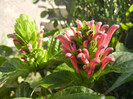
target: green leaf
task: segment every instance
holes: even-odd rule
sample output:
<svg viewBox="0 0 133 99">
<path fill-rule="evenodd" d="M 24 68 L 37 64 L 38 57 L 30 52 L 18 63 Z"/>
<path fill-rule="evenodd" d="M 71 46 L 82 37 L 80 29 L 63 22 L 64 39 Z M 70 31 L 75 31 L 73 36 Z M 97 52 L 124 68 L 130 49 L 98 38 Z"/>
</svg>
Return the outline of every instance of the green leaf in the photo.
<svg viewBox="0 0 133 99">
<path fill-rule="evenodd" d="M 32 0 L 32 1 L 34 4 L 38 2 L 40 0 Z"/>
<path fill-rule="evenodd" d="M 58 26 L 58 21 L 56 19 L 53 24 L 55 28 Z"/>
<path fill-rule="evenodd" d="M 23 97 L 20 97 L 16 98 L 12 98 L 15 99 L 33 99 L 31 98 Z"/>
<path fill-rule="evenodd" d="M 48 13 L 48 11 L 42 11 L 41 14 L 41 18 L 45 17 Z"/>
<path fill-rule="evenodd" d="M 74 87 L 69 87 L 52 95 L 50 98 L 51 99 L 116 99 L 116 98 L 111 96 L 107 96 L 107 97 L 102 94 L 94 92 L 93 90 L 82 86 L 72 86 Z"/>
<path fill-rule="evenodd" d="M 109 66 L 110 71 L 116 72 L 119 73 L 128 73 L 133 72 L 133 53 L 127 52 L 115 52 L 113 53 L 109 56 L 114 56 L 116 60 L 112 65 L 113 66 Z"/>
<path fill-rule="evenodd" d="M 60 65 L 53 71 L 55 72 L 64 71 L 62 70 L 67 71 L 74 72 L 74 69 L 69 67 L 66 63 L 64 63 Z"/>
<path fill-rule="evenodd" d="M 55 34 L 58 30 L 59 31 L 58 29 L 54 29 L 54 30 L 49 31 L 45 33 L 44 34 L 43 36 L 44 38 Z"/>
<path fill-rule="evenodd" d="M 120 76 L 119 76 L 115 82 L 105 93 L 106 94 L 107 94 L 116 88 L 123 84 L 127 82 L 133 81 L 133 72 L 129 73 L 124 73 Z"/>
<path fill-rule="evenodd" d="M 28 73 L 30 72 L 29 66 L 25 63 L 23 63 L 20 59 L 14 58 L 10 59 L 9 59 L 4 62 L 0 67 L 0 83 L 5 82 L 3 81 L 8 81 L 9 80 L 10 81 L 15 79 L 19 76 L 25 77 L 27 74 Z"/>
<path fill-rule="evenodd" d="M 62 0 L 54 0 L 55 3 L 58 7 L 60 5 L 61 1 Z"/>
<path fill-rule="evenodd" d="M 65 87 L 69 85 L 74 84 L 76 82 L 80 82 L 79 78 L 76 74 L 76 73 L 68 71 L 58 71 L 60 72 L 55 72 L 43 78 L 41 82 L 41 86 L 45 87 L 46 88 L 58 88 Z"/>
<path fill-rule="evenodd" d="M 122 52 L 120 51 L 127 52 L 133 52 L 133 50 L 126 48 L 123 43 L 118 43 L 115 49 L 116 49 L 116 52 Z"/>
<path fill-rule="evenodd" d="M 0 55 L 0 67 L 6 60 L 6 58 L 5 57 L 1 57 Z"/>
<path fill-rule="evenodd" d="M 0 55 L 6 57 L 7 57 L 13 53 L 13 50 L 11 48 L 4 45 L 1 45 L 0 48 Z"/>
<path fill-rule="evenodd" d="M 25 82 L 23 83 L 22 83 L 17 87 L 16 92 L 16 97 L 29 97 L 30 99 L 31 95 L 31 94 L 33 90 L 30 86 L 29 83 Z"/>
</svg>

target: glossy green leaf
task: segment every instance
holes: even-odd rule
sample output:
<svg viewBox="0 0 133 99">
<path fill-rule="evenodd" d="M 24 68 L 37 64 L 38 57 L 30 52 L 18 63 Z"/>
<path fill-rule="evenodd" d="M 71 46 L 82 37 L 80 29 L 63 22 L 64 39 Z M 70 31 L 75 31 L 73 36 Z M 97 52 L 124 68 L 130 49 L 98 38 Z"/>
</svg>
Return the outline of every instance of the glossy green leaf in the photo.
<svg viewBox="0 0 133 99">
<path fill-rule="evenodd" d="M 123 43 L 118 43 L 115 49 L 116 49 L 116 52 L 133 52 L 133 50 L 131 49 L 126 48 Z"/>
<path fill-rule="evenodd" d="M 111 96 L 107 96 L 107 97 L 102 94 L 94 92 L 93 90 L 82 86 L 72 86 L 74 87 L 69 87 L 52 95 L 49 99 L 117 99 L 115 97 Z"/>
<path fill-rule="evenodd" d="M 55 3 L 58 7 L 60 5 L 61 1 L 62 0 L 54 0 Z"/>
<path fill-rule="evenodd" d="M 58 71 L 60 72 L 55 72 L 43 78 L 41 82 L 41 86 L 45 87 L 46 88 L 58 88 L 65 87 L 72 84 L 79 82 L 80 82 L 79 78 L 75 72 L 65 71 Z"/>
<path fill-rule="evenodd" d="M 58 26 L 58 21 L 56 19 L 53 24 L 55 28 Z"/>
<path fill-rule="evenodd" d="M 115 52 L 113 53 L 109 56 L 114 56 L 116 60 L 114 61 L 116 62 L 112 63 L 112 66 L 109 66 L 110 71 L 116 72 L 119 73 L 128 73 L 133 72 L 133 53 L 127 52 Z"/>
<path fill-rule="evenodd" d="M 48 13 L 48 11 L 45 11 L 41 12 L 41 18 L 45 17 Z"/>
<path fill-rule="evenodd" d="M 26 83 L 22 83 L 17 87 L 16 91 L 15 95 L 16 93 L 16 97 L 25 97 L 30 98 L 31 96 L 31 94 L 33 90 L 30 86 L 29 83 L 25 82 Z"/>
<path fill-rule="evenodd" d="M 129 73 L 124 73 L 120 76 L 119 76 L 115 82 L 105 93 L 106 94 L 107 94 L 116 88 L 123 84 L 127 82 L 133 81 L 133 72 Z"/>
<path fill-rule="evenodd" d="M 43 34 L 43 36 L 44 38 L 50 36 L 54 35 L 57 31 L 60 31 L 58 29 L 54 29 L 54 30 L 49 31 Z"/>
<path fill-rule="evenodd" d="M 74 72 L 74 69 L 70 67 L 65 63 L 64 63 L 60 65 L 55 69 L 54 68 L 54 72 L 55 72 L 64 71 L 62 70 L 67 71 Z"/>
<path fill-rule="evenodd" d="M 20 59 L 14 58 L 10 59 L 9 59 L 4 62 L 0 67 L 0 83 L 5 82 L 3 81 L 7 81 L 10 80 L 8 81 L 14 80 L 15 77 L 15 79 L 19 76 L 26 77 L 24 76 L 28 75 L 26 74 L 30 72 L 29 66 L 25 63 L 23 63 Z"/>
<path fill-rule="evenodd" d="M 32 0 L 32 1 L 34 4 L 38 2 L 40 0 Z"/>
<path fill-rule="evenodd" d="M 12 54 L 13 52 L 13 50 L 9 47 L 4 45 L 0 45 L 0 55 L 6 57 Z"/>
<path fill-rule="evenodd" d="M 6 60 L 6 58 L 5 57 L 1 57 L 0 55 L 0 67 Z"/>
</svg>

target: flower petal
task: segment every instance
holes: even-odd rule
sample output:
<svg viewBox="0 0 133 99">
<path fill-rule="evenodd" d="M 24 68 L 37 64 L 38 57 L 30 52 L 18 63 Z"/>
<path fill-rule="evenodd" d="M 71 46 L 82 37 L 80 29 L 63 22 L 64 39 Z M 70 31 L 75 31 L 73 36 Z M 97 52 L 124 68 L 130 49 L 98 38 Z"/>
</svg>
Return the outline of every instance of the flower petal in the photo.
<svg viewBox="0 0 133 99">
<path fill-rule="evenodd" d="M 112 25 L 108 31 L 107 34 L 106 38 L 104 42 L 105 47 L 107 48 L 108 45 L 113 34 L 116 30 L 117 29 L 119 28 L 119 25 Z"/>
<path fill-rule="evenodd" d="M 86 40 L 83 42 L 83 45 L 86 49 L 88 46 L 88 40 Z"/>
<path fill-rule="evenodd" d="M 68 53 L 67 52 L 66 57 L 68 57 L 72 60 L 71 61 L 75 68 L 78 74 L 79 72 L 79 67 L 78 66 L 76 57 L 72 54 L 70 53 Z"/>
<path fill-rule="evenodd" d="M 102 63 L 101 70 L 103 70 L 104 69 L 108 62 L 115 62 L 115 58 L 111 56 L 107 56 L 109 57 L 105 57 L 102 61 Z"/>
<path fill-rule="evenodd" d="M 96 34 L 99 30 L 102 24 L 102 22 L 98 22 L 95 27 L 95 32 Z"/>
<path fill-rule="evenodd" d="M 70 51 L 71 51 L 70 43 L 65 36 L 60 34 L 61 35 L 57 35 L 55 38 L 55 39 L 59 39 L 63 44 L 65 47 L 66 48 Z"/>
<path fill-rule="evenodd" d="M 100 30 L 101 31 L 104 33 L 106 28 L 110 27 L 108 26 L 110 25 L 103 25 Z"/>
<path fill-rule="evenodd" d="M 100 63 L 100 59 L 96 58 L 95 58 L 91 60 L 89 65 L 89 69 L 87 73 L 88 78 L 90 78 L 92 75 L 94 71 L 96 64 L 99 64 Z"/>
<path fill-rule="evenodd" d="M 110 47 L 105 50 L 103 55 L 103 59 L 112 51 L 114 51 L 114 49 Z"/>
<path fill-rule="evenodd" d="M 85 48 L 84 47 L 83 52 L 88 60 L 89 60 L 89 53 L 87 49 Z"/>
</svg>

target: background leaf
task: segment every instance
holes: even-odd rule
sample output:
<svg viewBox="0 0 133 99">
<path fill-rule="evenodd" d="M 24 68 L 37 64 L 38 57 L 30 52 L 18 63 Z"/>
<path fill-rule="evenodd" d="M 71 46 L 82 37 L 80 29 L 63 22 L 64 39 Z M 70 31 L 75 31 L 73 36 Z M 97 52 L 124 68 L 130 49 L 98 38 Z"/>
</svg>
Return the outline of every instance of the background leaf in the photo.
<svg viewBox="0 0 133 99">
<path fill-rule="evenodd" d="M 106 94 L 107 94 L 116 88 L 123 84 L 127 82 L 133 81 L 133 72 L 129 73 L 124 73 L 120 76 L 119 76 L 115 82 L 105 93 Z"/>
<path fill-rule="evenodd" d="M 48 11 L 45 11 L 41 12 L 41 18 L 45 17 L 48 13 Z"/>
<path fill-rule="evenodd" d="M 110 55 L 115 55 L 113 56 L 117 57 L 115 62 L 114 62 L 112 66 L 110 66 L 110 70 L 114 72 L 121 73 L 128 73 L 133 72 L 133 53 L 127 52 L 115 52 L 112 54 Z"/>
<path fill-rule="evenodd" d="M 74 87 L 70 87 L 56 93 L 51 96 L 50 99 L 117 99 L 111 96 L 107 96 L 107 97 L 102 94 L 94 92 L 94 91 L 88 88 L 81 86 L 72 86 Z"/>
<path fill-rule="evenodd" d="M 43 78 L 41 82 L 41 86 L 45 87 L 46 88 L 58 88 L 65 87 L 72 84 L 79 82 L 80 82 L 79 78 L 74 72 L 66 71 L 58 71 L 60 72 L 55 72 Z"/>
<path fill-rule="evenodd" d="M 31 96 L 31 94 L 33 90 L 30 86 L 29 83 L 25 82 L 23 83 L 22 83 L 17 87 L 16 92 L 16 97 L 25 97 L 30 98 Z"/>
<path fill-rule="evenodd" d="M 27 75 L 27 72 L 28 74 L 30 70 L 27 64 L 22 62 L 20 59 L 16 58 L 11 58 L 13 59 L 9 59 L 3 63 L 0 67 L 0 83 L 2 83 L 4 81 L 8 81 L 9 79 L 10 83 L 12 79 L 13 80 L 17 78 L 19 76 L 25 77 L 23 76 Z"/>
<path fill-rule="evenodd" d="M 0 55 L 0 67 L 6 60 L 6 58 L 5 57 L 1 57 Z"/>
<path fill-rule="evenodd" d="M 13 53 L 13 50 L 9 47 L 4 45 L 0 45 L 0 55 L 6 57 L 7 57 Z"/>
</svg>

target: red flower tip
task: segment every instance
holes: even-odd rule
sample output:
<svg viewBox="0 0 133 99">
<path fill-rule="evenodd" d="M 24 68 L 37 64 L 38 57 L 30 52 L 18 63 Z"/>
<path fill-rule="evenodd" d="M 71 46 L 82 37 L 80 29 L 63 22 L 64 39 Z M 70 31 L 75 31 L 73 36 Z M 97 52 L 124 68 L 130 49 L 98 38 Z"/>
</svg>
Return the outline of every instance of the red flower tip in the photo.
<svg viewBox="0 0 133 99">
<path fill-rule="evenodd" d="M 76 28 L 72 27 L 71 26 L 71 30 L 73 31 L 74 36 L 76 36 L 77 37 L 76 31 L 77 33 Z"/>
<path fill-rule="evenodd" d="M 106 49 L 108 45 L 113 34 L 116 30 L 117 29 L 119 28 L 119 25 L 112 25 L 109 29 L 107 33 L 106 40 L 105 38 L 104 44 L 106 47 Z"/>
<path fill-rule="evenodd" d="M 86 40 L 83 42 L 83 45 L 86 49 L 88 46 L 88 40 Z"/>
<path fill-rule="evenodd" d="M 27 44 L 27 48 L 31 51 L 32 49 L 32 45 L 31 44 Z"/>
<path fill-rule="evenodd" d="M 72 54 L 70 53 L 68 53 L 67 52 L 66 57 L 68 57 L 72 60 L 71 61 L 75 68 L 78 74 L 79 72 L 79 67 L 78 66 L 76 57 Z"/>
<path fill-rule="evenodd" d="M 85 48 L 84 47 L 83 52 L 88 60 L 89 60 L 89 53 L 87 49 Z"/>
<path fill-rule="evenodd" d="M 102 24 L 102 22 L 98 22 L 95 27 L 95 32 L 97 33 L 99 30 Z"/>
<path fill-rule="evenodd" d="M 77 56 L 77 58 L 81 58 L 81 59 L 84 63 L 85 64 L 89 64 L 89 62 L 85 54 L 83 53 L 79 53 Z"/>
<path fill-rule="evenodd" d="M 77 20 L 78 29 L 80 29 L 82 26 L 82 22 L 79 20 Z"/>
<path fill-rule="evenodd" d="M 22 45 L 18 40 L 14 39 L 13 42 L 17 44 Z"/>
<path fill-rule="evenodd" d="M 63 35 L 59 34 L 61 35 L 57 35 L 55 38 L 55 39 L 59 39 L 63 44 L 67 50 L 71 51 L 70 43 L 67 38 Z"/>
<path fill-rule="evenodd" d="M 101 69 L 102 71 L 104 69 L 108 62 L 115 62 L 115 58 L 111 56 L 109 56 L 107 57 L 102 60 L 102 64 Z"/>
<path fill-rule="evenodd" d="M 100 30 L 100 31 L 105 32 L 105 29 L 109 27 L 109 25 L 103 25 Z"/>
<path fill-rule="evenodd" d="M 103 59 L 112 51 L 114 51 L 114 49 L 110 47 L 105 50 L 103 55 Z"/>
<path fill-rule="evenodd" d="M 27 52 L 25 50 L 21 49 L 19 51 L 25 54 L 27 54 Z"/>
<path fill-rule="evenodd" d="M 96 58 L 92 59 L 89 65 L 89 68 L 87 73 L 88 77 L 89 78 L 90 78 L 94 71 L 96 64 L 99 64 L 100 63 L 100 59 L 99 58 Z"/>
</svg>

